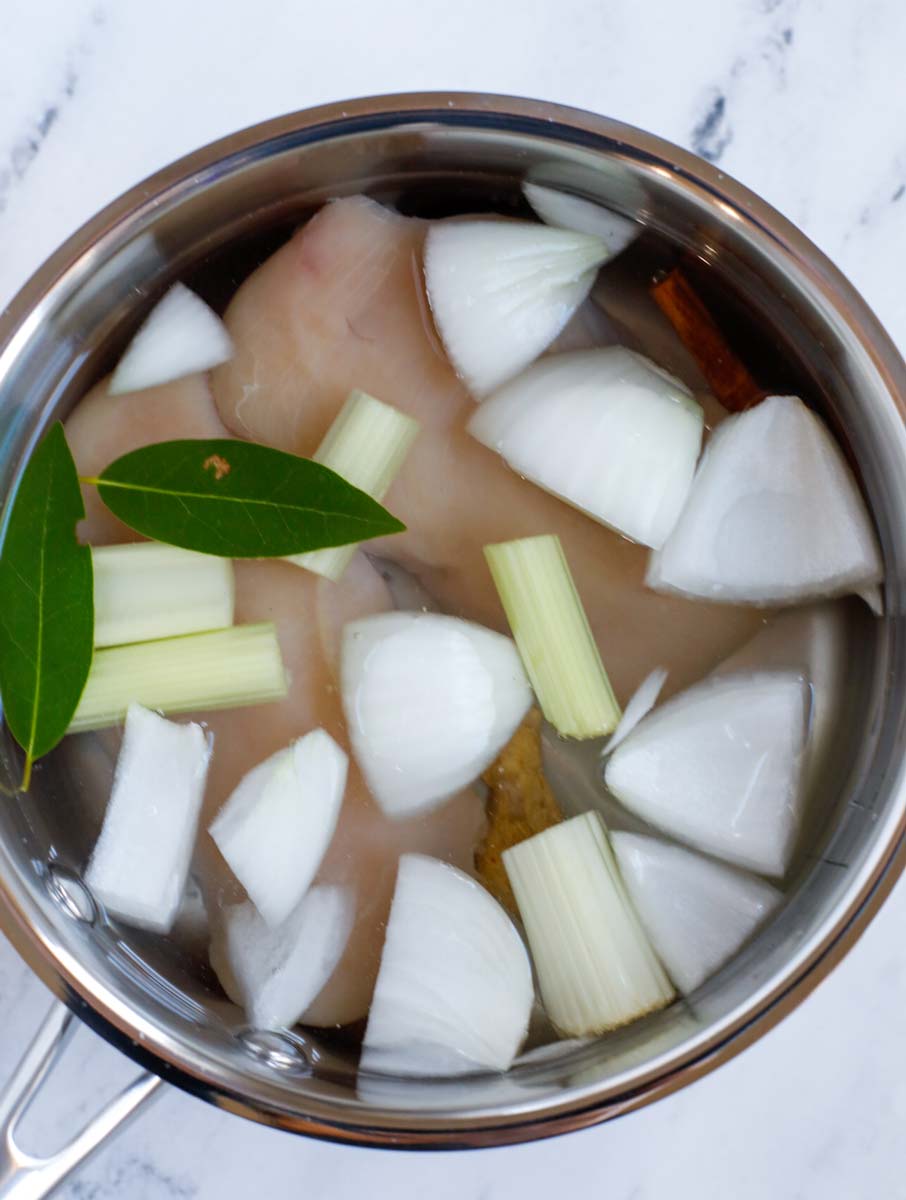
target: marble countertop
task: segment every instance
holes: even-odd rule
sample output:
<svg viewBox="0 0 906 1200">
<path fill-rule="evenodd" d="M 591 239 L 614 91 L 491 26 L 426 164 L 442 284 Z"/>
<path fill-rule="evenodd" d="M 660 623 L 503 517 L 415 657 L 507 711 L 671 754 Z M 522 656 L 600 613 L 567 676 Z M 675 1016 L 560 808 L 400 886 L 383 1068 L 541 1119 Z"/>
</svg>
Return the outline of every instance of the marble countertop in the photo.
<svg viewBox="0 0 906 1200">
<path fill-rule="evenodd" d="M 849 275 L 906 350 L 906 291 L 899 280 L 898 253 L 906 235 L 906 136 L 902 120 L 902 58 L 906 43 L 906 7 L 893 0 L 696 0 L 681 6 L 669 0 L 429 0 L 329 5 L 306 0 L 5 0 L 0 9 L 0 307 L 57 244 L 101 206 L 153 170 L 202 143 L 274 114 L 352 95 L 443 88 L 535 95 L 607 113 L 690 147 L 755 189 L 807 232 Z M 906 885 L 902 882 L 865 936 L 835 973 L 782 1025 L 718 1073 L 640 1113 L 566 1139 L 473 1154 L 400 1155 L 322 1145 L 245 1123 L 172 1090 L 60 1192 L 73 1200 L 311 1196 L 341 1200 L 393 1194 L 462 1200 L 608 1196 L 609 1200 L 731 1196 L 736 1200 L 844 1200 L 871 1195 L 906 1199 L 903 1147 L 906 1098 Z M 35 1114 L 35 1135 L 51 1139 L 135 1069 L 93 1035 L 83 1030 L 64 1065 L 57 1094 Z M 0 948 L 0 1078 L 11 1070 L 45 1003 L 45 991 L 4 942 Z"/>
</svg>

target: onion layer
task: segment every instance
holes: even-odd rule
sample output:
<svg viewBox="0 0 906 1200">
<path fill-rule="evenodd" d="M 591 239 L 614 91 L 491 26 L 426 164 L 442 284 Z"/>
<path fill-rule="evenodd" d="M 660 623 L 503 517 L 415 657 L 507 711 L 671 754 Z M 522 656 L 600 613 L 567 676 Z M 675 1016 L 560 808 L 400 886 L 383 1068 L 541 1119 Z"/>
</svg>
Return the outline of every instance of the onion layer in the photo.
<svg viewBox="0 0 906 1200">
<path fill-rule="evenodd" d="M 612 753 L 626 738 L 655 705 L 668 675 L 667 669 L 658 667 L 649 673 L 630 698 L 616 728 L 602 748 L 603 756 Z"/>
<path fill-rule="evenodd" d="M 479 777 L 514 733 L 531 704 L 531 691 L 513 640 L 465 620 L 432 613 L 391 612 L 351 622 L 344 628 L 341 661 L 342 698 L 355 756 L 378 803 L 388 815 L 403 817 L 435 806 Z"/>
<path fill-rule="evenodd" d="M 702 409 L 683 384 L 640 355 L 621 346 L 549 356 L 489 397 L 472 416 L 468 426 L 470 434 L 499 453 L 517 472 L 577 508 L 642 544 L 659 547 L 673 528 L 689 493 L 701 444 L 703 421 Z"/>
<path fill-rule="evenodd" d="M 222 321 L 201 299 L 181 283 L 176 283 L 162 298 L 148 316 L 127 348 L 113 374 L 109 387 L 109 394 L 118 395 L 150 388 L 210 369 L 229 360 L 233 354 L 232 342 Z"/>
<path fill-rule="evenodd" d="M 422 855 L 406 854 L 401 857 L 384 949 L 365 1036 L 362 1065 L 365 1070 L 408 1075 L 454 1075 L 484 1069 L 501 1071 L 509 1068 L 525 1037 L 534 996 L 529 959 L 518 933 L 502 908 L 477 882 L 452 866 Z"/>
<path fill-rule="evenodd" d="M 259 1029 L 290 1027 L 299 1020 L 330 978 L 345 948 L 353 923 L 354 901 L 351 889 L 333 885 L 318 885 L 311 888 L 282 924 L 270 928 L 250 902 L 226 908 L 210 951 L 211 963 L 228 995 L 243 1006 L 252 1025 Z"/>
<path fill-rule="evenodd" d="M 721 423 L 705 451 L 684 510 L 670 538 L 651 560 L 647 580 L 650 587 L 731 603 L 785 604 L 862 590 L 882 578 L 882 565 L 876 535 L 854 478 L 828 428 L 795 396 L 775 396 Z"/>
<path fill-rule="evenodd" d="M 804 679 L 795 672 L 759 672 L 710 679 L 681 693 L 648 715 L 610 756 L 604 773 L 608 789 L 632 812 L 683 841 L 733 863 L 767 875 L 782 876 L 788 865 L 799 823 L 802 764 L 809 710 L 809 691 Z"/>
<path fill-rule="evenodd" d="M 614 212 L 600 204 L 565 192 L 526 181 L 523 185 L 523 192 L 526 199 L 538 216 L 548 225 L 601 238 L 608 247 L 611 257 L 615 257 L 641 234 L 642 228 L 637 222 Z"/>
<path fill-rule="evenodd" d="M 312 882 L 333 835 L 336 825 L 345 787 L 348 764 L 347 756 L 325 731 L 318 728 L 256 766 L 244 776 L 209 827 L 217 847 L 269 926 L 276 927 L 288 918 Z"/>
<path fill-rule="evenodd" d="M 135 703 L 129 706 L 110 799 L 101 832 L 86 873 L 86 883 L 110 913 L 130 923 L 159 932 L 168 933 L 175 920 L 185 886 L 211 753 L 211 742 L 198 723 L 174 723 Z"/>
<path fill-rule="evenodd" d="M 610 838 L 629 894 L 655 949 L 677 987 L 688 994 L 730 959 L 780 901 L 780 893 L 765 881 L 657 838 L 619 831 Z"/>
<path fill-rule="evenodd" d="M 475 397 L 482 397 L 527 366 L 551 344 L 590 291 L 597 267 L 609 256 L 606 244 L 599 238 L 527 222 L 479 219 L 433 224 L 425 242 L 425 278 L 430 305 L 448 357 Z"/>
</svg>

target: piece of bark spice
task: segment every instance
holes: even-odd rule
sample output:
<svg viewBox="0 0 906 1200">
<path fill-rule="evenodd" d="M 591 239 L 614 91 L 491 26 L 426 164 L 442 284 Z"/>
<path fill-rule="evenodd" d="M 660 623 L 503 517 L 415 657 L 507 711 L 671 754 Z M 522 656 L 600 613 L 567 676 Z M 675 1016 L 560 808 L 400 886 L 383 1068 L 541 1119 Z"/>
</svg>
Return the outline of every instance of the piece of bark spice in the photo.
<svg viewBox="0 0 906 1200">
<path fill-rule="evenodd" d="M 728 344 L 717 324 L 682 270 L 676 267 L 651 287 L 652 296 L 696 361 L 716 399 L 730 412 L 740 412 L 757 404 L 768 394 L 756 381 Z"/>
<path fill-rule="evenodd" d="M 482 777 L 490 792 L 486 807 L 488 825 L 486 832 L 474 855 L 475 867 L 483 884 L 511 914 L 518 915 L 518 909 L 502 859 L 505 850 L 563 820 L 563 815 L 545 777 L 541 749 L 541 712 L 533 708 L 511 739 Z"/>
</svg>

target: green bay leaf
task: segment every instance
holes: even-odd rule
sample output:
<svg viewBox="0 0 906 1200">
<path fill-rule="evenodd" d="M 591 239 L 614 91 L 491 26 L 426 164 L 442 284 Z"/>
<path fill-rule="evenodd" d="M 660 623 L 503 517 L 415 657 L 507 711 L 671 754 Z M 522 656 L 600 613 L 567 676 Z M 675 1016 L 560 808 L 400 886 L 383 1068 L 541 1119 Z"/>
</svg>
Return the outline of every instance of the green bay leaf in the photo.
<svg viewBox="0 0 906 1200">
<path fill-rule="evenodd" d="M 90 547 L 78 544 L 75 526 L 85 513 L 75 466 L 61 427 L 57 422 L 34 452 L 21 478 L 0 553 L 0 692 L 7 726 L 27 754 L 22 789 L 28 788 L 32 762 L 50 750 L 63 737 L 79 702 L 91 664 L 93 649 L 93 579 Z"/>
<path fill-rule="evenodd" d="M 124 455 L 87 483 L 95 484 L 105 505 L 130 528 L 148 537 L 177 546 L 219 556 L 238 558 L 277 557 L 357 542 L 402 531 L 406 527 L 368 495 L 322 464 L 258 444 L 233 439 L 189 439 L 152 444 Z"/>
</svg>

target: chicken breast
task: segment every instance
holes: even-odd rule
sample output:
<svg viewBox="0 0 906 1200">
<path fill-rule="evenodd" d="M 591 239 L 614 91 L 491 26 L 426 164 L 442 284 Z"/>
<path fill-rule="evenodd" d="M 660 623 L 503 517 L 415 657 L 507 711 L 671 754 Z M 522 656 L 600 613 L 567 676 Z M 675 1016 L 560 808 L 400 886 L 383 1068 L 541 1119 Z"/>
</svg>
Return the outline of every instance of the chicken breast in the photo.
<svg viewBox="0 0 906 1200">
<path fill-rule="evenodd" d="M 168 384 L 123 395 L 108 395 L 109 377 L 101 380 L 78 404 L 64 424 L 65 433 L 80 475 L 95 476 L 122 454 L 164 440 L 187 438 L 214 438 L 231 436 L 218 417 L 206 375 L 193 375 Z M 79 529 L 81 539 L 94 545 L 111 544 L 140 540 L 140 536 L 121 523 L 103 504 L 94 486 L 83 485 L 82 490 L 87 514 Z"/>
<path fill-rule="evenodd" d="M 241 901 L 246 897 L 207 832 L 208 824 L 245 773 L 255 764 L 318 725 L 349 749 L 336 675 L 341 629 L 345 621 L 394 607 L 386 583 L 363 554 L 356 555 L 339 585 L 283 561 L 236 562 L 236 623 L 274 620 L 290 682 L 289 697 L 278 703 L 185 716 L 203 720 L 215 737 L 194 868 L 210 913 L 221 904 Z M 317 879 L 353 884 L 357 898 L 356 920 L 348 947 L 332 977 L 304 1018 L 312 1025 L 342 1025 L 365 1016 L 377 971 L 399 854 L 414 850 L 444 858 L 471 871 L 472 852 L 483 822 L 483 808 L 478 793 L 464 793 L 433 812 L 407 822 L 391 822 L 374 803 L 359 772 L 352 764 L 338 828 Z M 119 456 L 137 447 L 175 437 L 230 437 L 216 411 L 205 376 L 197 376 L 125 396 L 108 396 L 106 379 L 90 391 L 66 421 L 66 434 L 81 474 L 94 475 Z M 85 487 L 84 539 L 96 545 L 136 540 L 138 536 L 119 522 L 100 501 L 94 487 Z M 102 769 L 109 774 L 119 738 L 114 730 L 90 737 L 104 749 Z"/>
<path fill-rule="evenodd" d="M 485 543 L 556 531 L 561 538 L 618 697 L 624 702 L 654 665 L 667 667 L 671 691 L 698 678 L 760 627 L 762 613 L 659 595 L 643 586 L 648 551 L 613 533 L 517 476 L 498 456 L 469 437 L 464 426 L 474 405 L 448 363 L 433 328 L 422 283 L 421 252 L 426 223 L 397 215 L 363 196 L 331 202 L 242 285 L 224 317 L 237 349 L 234 359 L 213 372 L 212 387 L 221 418 L 233 432 L 308 456 L 316 449 L 351 388 L 358 387 L 418 418 L 423 428 L 385 502 L 408 526 L 407 532 L 376 544 L 378 551 L 402 564 L 418 578 L 443 610 L 505 630 L 505 617 L 482 556 Z"/>
</svg>

